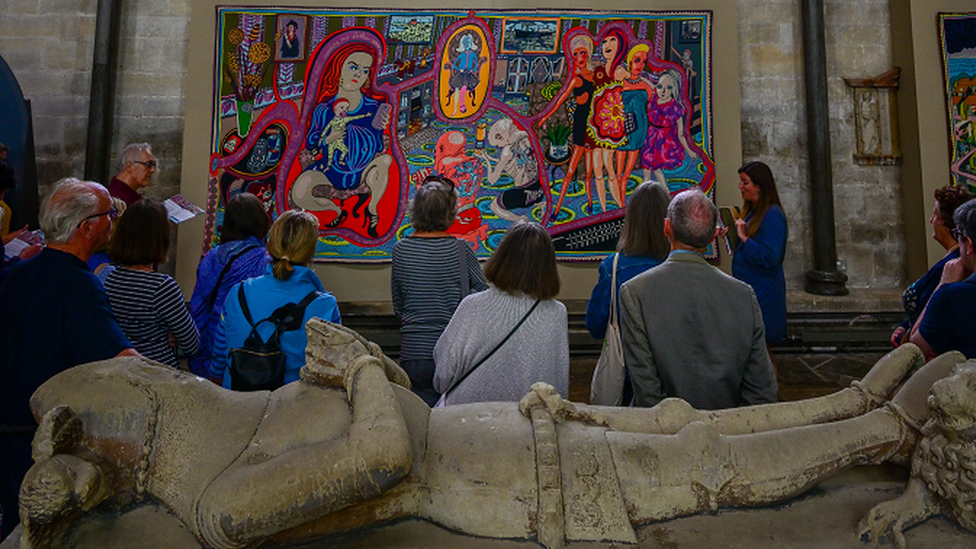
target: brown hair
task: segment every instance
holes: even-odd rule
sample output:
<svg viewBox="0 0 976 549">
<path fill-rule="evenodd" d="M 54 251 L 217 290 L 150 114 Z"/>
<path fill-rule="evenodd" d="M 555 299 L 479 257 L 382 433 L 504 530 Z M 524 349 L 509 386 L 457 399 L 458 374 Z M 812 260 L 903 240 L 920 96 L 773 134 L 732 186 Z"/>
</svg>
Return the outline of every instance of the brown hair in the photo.
<svg viewBox="0 0 976 549">
<path fill-rule="evenodd" d="M 280 280 L 288 280 L 294 271 L 294 265 L 307 266 L 310 262 L 314 254 L 318 238 L 318 220 L 314 215 L 308 212 L 296 210 L 290 210 L 281 214 L 271 227 L 267 245 L 268 252 L 272 259 L 272 269 L 274 277 Z"/>
<path fill-rule="evenodd" d="M 455 218 L 457 197 L 454 191 L 454 183 L 449 178 L 437 176 L 428 176 L 415 195 L 411 209 L 412 223 L 414 230 L 424 232 L 445 231 L 451 226 Z"/>
<path fill-rule="evenodd" d="M 109 254 L 113 262 L 123 265 L 141 265 L 166 262 L 170 242 L 170 227 L 166 210 L 162 204 L 151 199 L 143 199 L 127 207 L 117 222 L 110 243 Z"/>
<path fill-rule="evenodd" d="M 948 185 L 935 190 L 934 197 L 938 204 L 940 218 L 945 227 L 950 230 L 957 227 L 952 216 L 957 208 L 975 197 L 965 186 Z"/>
<path fill-rule="evenodd" d="M 554 298 L 560 291 L 560 280 L 556 266 L 554 248 L 550 237 L 543 227 L 536 223 L 522 221 L 515 224 L 507 233 L 486 263 L 484 271 L 487 280 L 500 290 L 510 294 L 522 293 L 540 300 Z"/>
<path fill-rule="evenodd" d="M 271 226 L 271 221 L 260 199 L 250 193 L 245 192 L 238 195 L 228 201 L 225 207 L 220 237 L 220 244 L 248 238 L 254 236 L 265 242 Z"/>
<path fill-rule="evenodd" d="M 634 191 L 626 207 L 626 215 L 617 247 L 617 251 L 629 256 L 642 256 L 662 260 L 667 257 L 671 246 L 664 232 L 664 223 L 670 198 L 668 191 L 663 186 L 655 184 L 642 184 Z"/>
<path fill-rule="evenodd" d="M 740 215 L 744 220 L 751 211 L 752 215 L 746 229 L 746 235 L 751 238 L 755 236 L 766 212 L 771 206 L 776 205 L 782 208 L 771 169 L 764 162 L 754 161 L 745 164 L 739 168 L 738 173 L 747 175 L 753 183 L 758 187 L 760 192 L 758 200 L 755 204 L 744 200 Z"/>
</svg>

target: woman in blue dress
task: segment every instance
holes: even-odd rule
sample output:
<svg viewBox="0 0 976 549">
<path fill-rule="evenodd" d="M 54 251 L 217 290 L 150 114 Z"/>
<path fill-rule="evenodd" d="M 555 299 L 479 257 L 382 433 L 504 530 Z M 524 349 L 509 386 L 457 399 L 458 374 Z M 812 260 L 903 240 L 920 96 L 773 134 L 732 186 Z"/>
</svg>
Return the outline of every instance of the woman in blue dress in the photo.
<svg viewBox="0 0 976 549">
<path fill-rule="evenodd" d="M 337 214 L 326 226 L 331 228 L 344 225 L 349 213 L 335 202 L 356 196 L 357 200 L 352 209 L 354 218 L 359 216 L 359 208 L 372 196 L 364 211 L 364 227 L 371 238 L 378 238 L 378 205 L 387 188 L 392 157 L 384 151 L 383 134 L 390 120 L 390 108 L 383 95 L 373 91 L 371 87 L 377 56 L 372 46 L 361 42 L 351 42 L 336 49 L 327 61 L 316 98 L 316 106 L 309 121 L 304 150 L 299 154 L 305 169 L 291 187 L 290 198 L 293 205 L 311 211 L 331 211 Z M 330 126 L 336 116 L 335 102 L 339 100 L 348 101 L 347 123 Z M 340 138 L 348 152 L 327 145 Z"/>
<path fill-rule="evenodd" d="M 732 272 L 734 277 L 749 284 L 753 288 L 762 311 L 767 344 L 780 342 L 786 337 L 786 311 L 785 278 L 783 268 L 788 231 L 787 221 L 781 205 L 772 172 L 766 164 L 757 161 L 745 164 L 738 171 L 740 180 L 739 187 L 743 200 L 740 218 L 735 221 L 735 229 L 740 240 L 733 257 Z"/>
</svg>

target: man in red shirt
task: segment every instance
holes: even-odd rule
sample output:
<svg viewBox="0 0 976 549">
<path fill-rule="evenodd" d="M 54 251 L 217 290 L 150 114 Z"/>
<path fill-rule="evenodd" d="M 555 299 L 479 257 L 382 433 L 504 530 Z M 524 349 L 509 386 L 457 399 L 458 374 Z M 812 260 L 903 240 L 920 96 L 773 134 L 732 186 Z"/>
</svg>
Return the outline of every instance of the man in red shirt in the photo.
<svg viewBox="0 0 976 549">
<path fill-rule="evenodd" d="M 117 174 L 110 182 L 107 187 L 111 196 L 121 199 L 128 206 L 142 199 L 138 191 L 148 186 L 157 167 L 156 160 L 148 143 L 134 143 L 126 146 L 120 153 Z"/>
</svg>

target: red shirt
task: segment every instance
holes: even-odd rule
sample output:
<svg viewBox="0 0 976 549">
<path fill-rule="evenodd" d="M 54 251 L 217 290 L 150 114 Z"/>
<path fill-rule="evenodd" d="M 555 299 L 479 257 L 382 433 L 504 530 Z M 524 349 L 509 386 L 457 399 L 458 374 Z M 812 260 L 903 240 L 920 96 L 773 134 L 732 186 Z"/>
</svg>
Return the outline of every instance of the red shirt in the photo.
<svg viewBox="0 0 976 549">
<path fill-rule="evenodd" d="M 141 195 L 118 178 L 113 177 L 107 188 L 111 196 L 121 199 L 125 203 L 127 207 L 142 199 Z"/>
</svg>

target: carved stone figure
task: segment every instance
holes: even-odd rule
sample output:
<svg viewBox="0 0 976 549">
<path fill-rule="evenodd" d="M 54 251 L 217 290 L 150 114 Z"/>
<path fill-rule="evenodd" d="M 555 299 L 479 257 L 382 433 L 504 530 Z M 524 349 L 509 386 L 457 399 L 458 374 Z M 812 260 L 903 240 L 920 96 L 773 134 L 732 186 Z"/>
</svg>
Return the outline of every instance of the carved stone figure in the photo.
<svg viewBox="0 0 976 549">
<path fill-rule="evenodd" d="M 929 414 L 925 399 L 930 387 L 965 359 L 954 352 L 925 364 L 918 348 L 906 344 L 879 361 L 862 381 L 832 395 L 810 400 L 709 412 L 700 412 L 673 398 L 651 409 L 595 407 L 567 403 L 547 385 L 538 385 L 519 403 L 482 403 L 430 409 L 402 386 L 407 376 L 375 346 L 342 326 L 313 321 L 307 325 L 309 344 L 302 380 L 272 392 L 232 393 L 196 377 L 138 359 L 118 359 L 79 366 L 54 377 L 36 392 L 30 404 L 41 423 L 35 441 L 35 463 L 21 488 L 22 548 L 56 547 L 69 525 L 105 499 L 124 507 L 145 497 L 167 506 L 205 546 L 223 548 L 293 542 L 405 516 L 421 517 L 458 531 L 486 537 L 535 538 L 550 549 L 571 541 L 635 542 L 634 525 L 730 506 L 760 505 L 783 500 L 852 465 L 890 461 L 908 464 Z M 918 455 L 943 455 L 931 429 L 972 451 L 973 390 L 950 385 L 976 383 L 976 363 L 969 363 L 933 390 L 936 415 L 915 458 L 917 473 L 901 502 L 923 501 L 918 518 L 943 510 L 972 529 L 972 484 L 958 484 Z M 864 531 L 876 536 L 890 530 L 883 511 L 874 511 Z M 919 505 L 897 504 L 892 509 L 913 511 Z"/>
<path fill-rule="evenodd" d="M 912 459 L 912 473 L 904 494 L 895 500 L 877 505 L 859 524 L 862 539 L 876 540 L 891 534 L 898 548 L 905 548 L 904 530 L 936 514 L 942 514 L 953 519 L 966 529 L 976 532 L 976 361 L 971 360 L 957 366 L 950 377 L 938 381 L 932 387 L 928 401 L 933 415 L 921 429 L 923 437 Z"/>
</svg>

